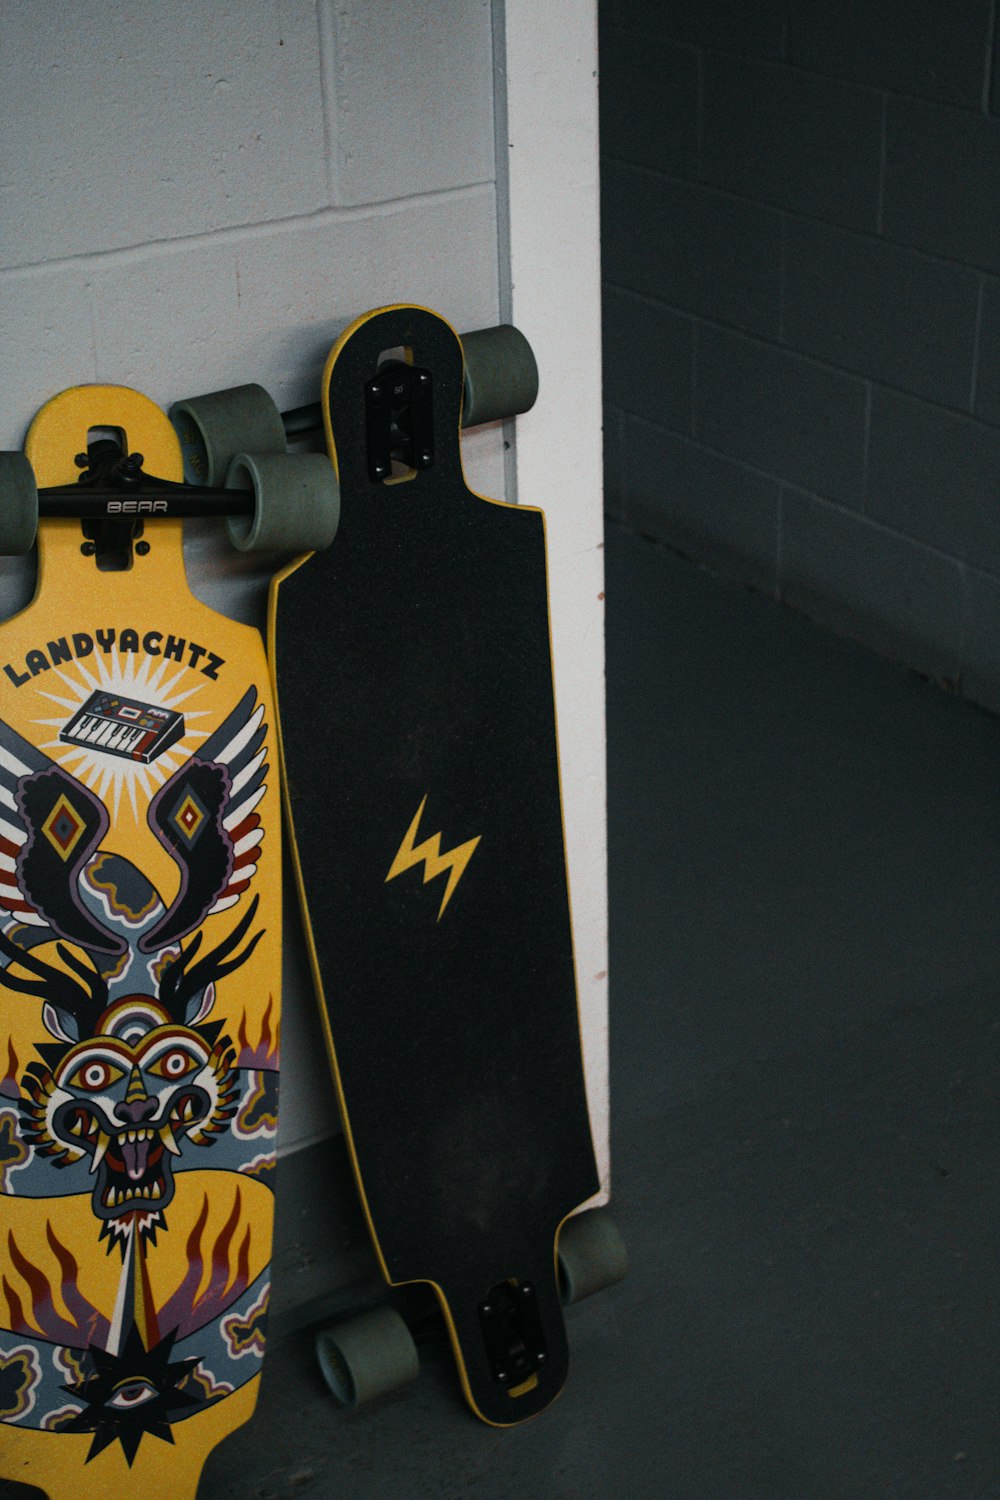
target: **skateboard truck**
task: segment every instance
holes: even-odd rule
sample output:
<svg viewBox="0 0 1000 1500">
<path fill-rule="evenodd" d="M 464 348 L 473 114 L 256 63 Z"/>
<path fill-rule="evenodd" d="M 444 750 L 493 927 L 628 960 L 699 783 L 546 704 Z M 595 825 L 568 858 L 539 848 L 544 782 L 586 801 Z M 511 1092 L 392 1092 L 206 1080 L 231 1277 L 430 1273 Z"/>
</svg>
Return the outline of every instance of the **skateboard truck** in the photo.
<svg viewBox="0 0 1000 1500">
<path fill-rule="evenodd" d="M 143 455 L 139 453 L 124 453 L 114 439 L 104 438 L 89 443 L 87 451 L 76 454 L 74 462 L 81 471 L 76 489 L 83 486 L 91 499 L 96 489 L 110 490 L 117 497 L 124 492 L 141 489 L 143 477 Z M 82 530 L 86 539 L 81 550 L 85 556 L 96 556 L 98 568 L 108 571 L 126 571 L 131 563 L 133 542 L 141 553 L 148 552 L 150 543 L 139 540 L 143 529 L 142 521 L 136 518 L 125 520 L 106 515 L 82 519 Z"/>
<path fill-rule="evenodd" d="M 153 514 L 176 519 L 215 516 L 247 516 L 253 513 L 253 494 L 251 490 L 196 485 L 162 479 L 144 472 L 142 453 L 124 454 L 114 439 L 102 438 L 90 444 L 86 453 L 76 455 L 75 462 L 82 471 L 76 483 L 43 488 L 38 491 L 40 517 L 98 520 L 109 518 L 118 521 Z"/>
<path fill-rule="evenodd" d="M 233 456 L 242 451 L 284 453 L 287 445 L 309 443 L 324 432 L 323 402 L 312 402 L 281 412 L 260 385 L 246 385 L 177 402 L 170 412 L 181 439 L 186 477 L 192 485 L 222 482 Z M 393 462 L 412 471 L 429 467 L 435 462 L 433 377 L 429 369 L 386 358 L 364 387 L 365 435 L 355 434 L 351 443 L 363 451 L 369 479 L 374 482 L 392 478 Z M 461 427 L 466 428 L 509 418 L 529 410 L 538 396 L 538 370 L 529 342 L 517 328 L 507 324 L 473 331 L 462 335 L 465 357 L 461 396 Z"/>
<path fill-rule="evenodd" d="M 429 371 L 393 359 L 382 364 L 377 373 L 365 386 L 365 412 L 369 480 L 374 482 L 391 477 L 394 462 L 410 470 L 431 468 L 434 461 L 434 428 L 432 375 Z"/>
<path fill-rule="evenodd" d="M 85 556 L 95 556 L 101 571 L 123 571 L 130 567 L 133 542 L 141 553 L 149 550 L 149 543 L 141 541 L 144 517 L 184 518 L 214 516 L 245 516 L 253 514 L 254 499 L 251 491 L 188 485 L 166 480 L 144 473 L 142 453 L 124 453 L 113 438 L 97 438 L 73 459 L 81 473 L 77 482 L 38 490 L 39 516 L 81 520 L 85 542 L 81 545 Z"/>
<path fill-rule="evenodd" d="M 510 1388 L 521 1386 L 533 1376 L 546 1359 L 546 1350 L 535 1287 L 530 1283 L 514 1279 L 495 1285 L 479 1306 L 479 1316 L 487 1353 L 496 1384 Z"/>
</svg>

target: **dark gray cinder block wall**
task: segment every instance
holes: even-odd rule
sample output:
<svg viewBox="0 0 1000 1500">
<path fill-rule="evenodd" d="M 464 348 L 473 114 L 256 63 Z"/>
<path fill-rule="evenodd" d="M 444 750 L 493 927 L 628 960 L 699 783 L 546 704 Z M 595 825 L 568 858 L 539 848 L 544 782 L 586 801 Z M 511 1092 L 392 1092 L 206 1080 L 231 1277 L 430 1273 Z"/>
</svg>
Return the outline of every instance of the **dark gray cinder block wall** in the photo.
<svg viewBox="0 0 1000 1500">
<path fill-rule="evenodd" d="M 603 0 L 600 6 L 607 506 L 613 517 L 776 596 L 819 620 L 1000 710 L 1000 89 L 995 0 Z"/>
</svg>

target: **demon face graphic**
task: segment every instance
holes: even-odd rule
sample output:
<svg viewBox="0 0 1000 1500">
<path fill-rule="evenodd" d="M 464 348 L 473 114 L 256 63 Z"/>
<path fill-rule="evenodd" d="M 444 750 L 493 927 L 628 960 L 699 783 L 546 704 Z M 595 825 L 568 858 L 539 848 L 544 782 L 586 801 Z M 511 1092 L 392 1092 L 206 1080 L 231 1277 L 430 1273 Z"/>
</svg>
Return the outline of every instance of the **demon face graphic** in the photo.
<svg viewBox="0 0 1000 1500">
<path fill-rule="evenodd" d="M 172 1162 L 188 1145 L 205 1147 L 224 1129 L 238 1107 L 233 1046 L 208 1019 L 218 982 L 248 960 L 262 933 L 247 934 L 256 912 L 256 898 L 224 939 L 202 956 L 202 922 L 238 902 L 256 870 L 263 835 L 255 808 L 264 788 L 263 726 L 251 692 L 211 739 L 168 780 L 149 804 L 148 826 L 180 867 L 179 892 L 169 909 L 135 865 L 100 847 L 110 825 L 107 811 L 91 792 L 4 726 L 0 746 L 0 859 L 13 894 L 0 888 L 0 899 L 19 920 L 0 933 L 0 985 L 43 1000 L 43 1019 L 55 1042 L 36 1048 L 41 1058 L 26 1070 L 22 1083 L 25 1139 L 60 1166 L 86 1163 L 92 1182 L 92 1212 L 108 1226 L 138 1214 L 147 1232 L 161 1223 L 175 1189 Z M 56 937 L 55 955 L 43 958 L 33 950 Z"/>
<path fill-rule="evenodd" d="M 159 1222 L 174 1193 L 172 1158 L 180 1157 L 186 1144 L 206 1147 L 224 1130 L 238 1106 L 238 1084 L 233 1047 L 218 1025 L 204 1020 L 213 1002 L 215 981 L 246 961 L 261 934 L 239 949 L 256 909 L 255 901 L 227 939 L 198 963 L 191 963 L 198 950 L 198 939 L 169 959 L 160 978 L 157 997 L 129 993 L 101 1010 L 89 1035 L 60 1051 L 56 1046 L 42 1048 L 51 1065 L 35 1063 L 26 1071 L 25 1136 L 38 1150 L 63 1165 L 86 1160 L 93 1180 L 92 1207 L 96 1218 L 114 1223 L 126 1214 L 141 1213 L 147 1230 Z M 34 976 L 40 986 L 53 983 L 58 972 L 0 934 L 0 949 Z M 100 1006 L 106 989 L 93 974 L 77 1015 L 85 1011 L 84 999 Z"/>
</svg>

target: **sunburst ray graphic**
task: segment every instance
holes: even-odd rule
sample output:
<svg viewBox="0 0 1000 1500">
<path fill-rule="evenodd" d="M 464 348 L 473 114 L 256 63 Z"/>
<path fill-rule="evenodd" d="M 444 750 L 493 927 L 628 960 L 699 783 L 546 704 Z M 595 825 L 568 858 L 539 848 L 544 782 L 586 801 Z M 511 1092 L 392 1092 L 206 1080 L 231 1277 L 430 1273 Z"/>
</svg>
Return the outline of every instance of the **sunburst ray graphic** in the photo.
<svg viewBox="0 0 1000 1500">
<path fill-rule="evenodd" d="M 34 719 L 39 728 L 58 731 L 55 738 L 40 743 L 40 748 L 53 754 L 53 758 L 87 786 L 106 804 L 110 801 L 113 817 L 118 818 L 124 793 L 136 822 L 140 822 L 139 795 L 145 804 L 154 793 L 194 752 L 198 743 L 208 737 L 209 731 L 197 728 L 191 721 L 207 718 L 209 711 L 184 706 L 184 735 L 149 763 L 128 759 L 90 745 L 72 745 L 57 737 L 95 691 L 103 690 L 167 710 L 179 711 L 204 685 L 181 686 L 188 673 L 184 666 L 171 673 L 171 661 L 133 652 L 120 653 L 116 645 L 108 653 L 73 662 L 71 669 L 56 668 L 54 674 L 65 687 L 63 694 L 38 685 L 39 696 L 58 706 L 63 711 L 59 717 Z"/>
</svg>

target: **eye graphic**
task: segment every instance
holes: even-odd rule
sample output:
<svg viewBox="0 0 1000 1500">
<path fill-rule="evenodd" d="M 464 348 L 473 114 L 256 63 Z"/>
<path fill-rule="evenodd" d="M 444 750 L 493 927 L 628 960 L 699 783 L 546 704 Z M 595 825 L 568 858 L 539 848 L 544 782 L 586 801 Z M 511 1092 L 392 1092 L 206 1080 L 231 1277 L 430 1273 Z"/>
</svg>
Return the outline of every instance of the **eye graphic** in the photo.
<svg viewBox="0 0 1000 1500">
<path fill-rule="evenodd" d="M 81 1063 L 68 1080 L 70 1086 L 84 1089 L 91 1092 L 98 1092 L 124 1076 L 123 1070 L 105 1061 L 98 1059 L 93 1059 Z"/>
<path fill-rule="evenodd" d="M 118 1385 L 105 1404 L 113 1408 L 126 1411 L 134 1409 L 156 1398 L 158 1394 L 156 1387 L 150 1382 L 144 1379 L 134 1379 Z"/>
<path fill-rule="evenodd" d="M 175 1047 L 163 1054 L 149 1065 L 149 1072 L 170 1081 L 181 1080 L 200 1066 L 200 1061 L 182 1048 Z"/>
</svg>

